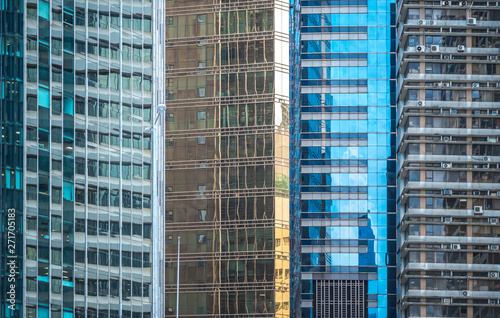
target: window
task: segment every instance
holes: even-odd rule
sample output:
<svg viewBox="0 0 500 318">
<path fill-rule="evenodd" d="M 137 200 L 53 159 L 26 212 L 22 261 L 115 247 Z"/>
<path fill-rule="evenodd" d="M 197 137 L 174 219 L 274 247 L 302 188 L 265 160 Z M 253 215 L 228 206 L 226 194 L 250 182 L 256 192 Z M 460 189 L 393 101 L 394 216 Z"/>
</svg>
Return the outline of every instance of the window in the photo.
<svg viewBox="0 0 500 318">
<path fill-rule="evenodd" d="M 37 260 L 37 252 L 36 247 L 31 246 L 27 246 L 26 249 L 26 256 L 28 260 Z"/>
<path fill-rule="evenodd" d="M 92 264 L 97 265 L 97 251 L 93 249 L 89 249 L 87 252 L 87 260 L 88 264 Z"/>
<path fill-rule="evenodd" d="M 125 266 L 130 267 L 131 265 L 131 253 L 129 252 L 122 251 L 122 266 Z"/>
<path fill-rule="evenodd" d="M 33 218 L 27 218 L 27 230 L 37 230 L 37 218 L 35 217 L 31 217 Z"/>
<path fill-rule="evenodd" d="M 133 257 L 133 261 L 132 266 L 135 267 L 142 267 L 142 253 L 138 252 L 134 252 L 132 253 Z"/>
<path fill-rule="evenodd" d="M 61 290 L 62 282 L 60 278 L 52 278 L 51 281 L 52 288 L 52 292 L 56 294 L 60 294 L 61 292 Z"/>
<path fill-rule="evenodd" d="M 109 255 L 107 250 L 99 250 L 99 265 L 106 266 L 110 265 L 109 264 Z"/>
<path fill-rule="evenodd" d="M 132 228 L 133 232 L 133 236 L 134 235 L 142 236 L 142 225 L 140 224 L 136 224 L 134 223 Z"/>
<path fill-rule="evenodd" d="M 52 216 L 51 221 L 51 231 L 54 232 L 61 232 L 61 217 L 57 216 Z"/>
<path fill-rule="evenodd" d="M 198 111 L 197 114 L 197 120 L 205 120 L 206 118 L 206 111 Z"/>
</svg>

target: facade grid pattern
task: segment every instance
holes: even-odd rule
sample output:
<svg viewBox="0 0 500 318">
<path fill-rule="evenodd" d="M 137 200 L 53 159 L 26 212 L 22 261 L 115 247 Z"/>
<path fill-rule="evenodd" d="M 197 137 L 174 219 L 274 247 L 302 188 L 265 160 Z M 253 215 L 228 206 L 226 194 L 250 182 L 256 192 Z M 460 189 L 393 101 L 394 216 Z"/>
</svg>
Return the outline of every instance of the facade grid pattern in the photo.
<svg viewBox="0 0 500 318">
<path fill-rule="evenodd" d="M 499 107 L 500 103 L 498 56 L 500 52 L 500 11 L 497 2 L 473 1 L 398 1 L 398 8 L 398 144 L 398 199 L 399 247 L 400 255 L 398 271 L 400 282 L 399 310 L 402 317 L 495 317 L 500 315 L 498 268 L 500 261 L 499 247 L 500 185 Z"/>
</svg>

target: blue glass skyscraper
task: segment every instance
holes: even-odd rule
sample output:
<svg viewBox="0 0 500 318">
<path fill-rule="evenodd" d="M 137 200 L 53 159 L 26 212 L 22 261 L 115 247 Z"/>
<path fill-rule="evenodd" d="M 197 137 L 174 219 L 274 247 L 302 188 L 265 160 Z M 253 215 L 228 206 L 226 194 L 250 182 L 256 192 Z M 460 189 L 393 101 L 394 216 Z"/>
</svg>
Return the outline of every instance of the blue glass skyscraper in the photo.
<svg viewBox="0 0 500 318">
<path fill-rule="evenodd" d="M 295 25 L 291 23 L 292 55 L 293 66 L 300 69 L 291 69 L 292 104 L 291 121 L 295 138 L 291 139 L 291 155 L 297 157 L 291 164 L 292 199 L 292 229 L 296 228 L 295 251 L 300 253 L 300 279 L 291 283 L 295 291 L 295 317 L 396 317 L 396 308 L 395 147 L 394 117 L 395 113 L 395 0 L 313 1 L 302 0 L 294 7 L 297 11 Z"/>
</svg>

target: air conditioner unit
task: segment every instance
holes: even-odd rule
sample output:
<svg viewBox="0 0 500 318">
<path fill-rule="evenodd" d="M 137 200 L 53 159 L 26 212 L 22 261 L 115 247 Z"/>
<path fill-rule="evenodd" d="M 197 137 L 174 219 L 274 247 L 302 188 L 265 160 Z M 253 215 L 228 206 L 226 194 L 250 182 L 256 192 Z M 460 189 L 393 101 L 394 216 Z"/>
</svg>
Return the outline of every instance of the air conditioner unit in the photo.
<svg viewBox="0 0 500 318">
<path fill-rule="evenodd" d="M 465 50 L 465 46 L 463 45 L 458 45 L 457 48 L 458 52 L 464 52 Z"/>
<path fill-rule="evenodd" d="M 475 110 L 474 113 L 475 114 L 477 115 L 481 114 L 480 110 Z"/>
<path fill-rule="evenodd" d="M 487 162 L 491 161 L 491 157 L 487 156 L 484 156 L 483 158 L 483 162 Z"/>
<path fill-rule="evenodd" d="M 452 249 L 455 250 L 460 250 L 461 249 L 461 245 L 459 244 L 452 244 Z"/>
<path fill-rule="evenodd" d="M 474 88 L 480 87 L 480 84 L 478 83 L 472 83 L 472 87 L 476 87 Z"/>
<path fill-rule="evenodd" d="M 426 24 L 426 20 L 420 19 L 419 21 L 418 19 L 418 24 L 421 25 L 425 25 Z"/>
<path fill-rule="evenodd" d="M 447 223 L 452 222 L 452 217 L 445 217 L 444 219 L 444 223 L 445 222 Z"/>
<path fill-rule="evenodd" d="M 444 6 L 449 6 L 450 5 L 450 1 L 446 0 L 445 0 L 441 2 L 441 5 Z"/>
<path fill-rule="evenodd" d="M 442 191 L 443 195 L 452 195 L 452 190 L 448 189 L 446 189 Z"/>
<path fill-rule="evenodd" d="M 489 246 L 490 250 L 494 251 L 498 251 L 499 249 L 499 245 L 491 245 Z"/>
<path fill-rule="evenodd" d="M 437 23 L 437 21 L 433 20 L 428 21 L 428 24 L 431 25 L 436 25 Z"/>
<path fill-rule="evenodd" d="M 457 110 L 450 110 L 450 113 L 453 114 L 457 114 Z"/>
<path fill-rule="evenodd" d="M 442 55 L 442 59 L 447 60 L 451 59 L 451 55 Z"/>
<path fill-rule="evenodd" d="M 477 25 L 477 21 L 476 18 L 468 18 L 467 20 L 467 24 L 470 25 Z"/>
<path fill-rule="evenodd" d="M 489 277 L 492 278 L 497 278 L 499 277 L 499 273 L 497 272 L 489 272 Z"/>
<path fill-rule="evenodd" d="M 488 142 L 492 143 L 496 143 L 497 141 L 497 137 L 488 137 Z"/>
<path fill-rule="evenodd" d="M 452 163 L 447 163 L 443 162 L 441 166 L 446 169 L 452 168 Z"/>
<path fill-rule="evenodd" d="M 496 305 L 497 304 L 497 300 L 495 299 L 489 299 L 488 302 L 488 304 L 492 305 Z"/>
<path fill-rule="evenodd" d="M 461 294 L 463 297 L 467 297 L 470 296 L 470 292 L 468 291 L 462 291 Z"/>
<path fill-rule="evenodd" d="M 451 137 L 447 136 L 443 136 L 442 139 L 442 141 L 448 142 L 451 141 Z"/>
<path fill-rule="evenodd" d="M 420 100 L 416 102 L 417 106 L 425 106 L 425 101 L 422 101 Z"/>
<path fill-rule="evenodd" d="M 206 46 L 208 44 L 208 40 L 201 40 L 197 41 L 197 46 Z"/>
<path fill-rule="evenodd" d="M 448 83 L 443 83 L 443 86 L 446 87 L 451 87 L 452 85 L 451 84 L 453 83 L 449 82 L 446 82 Z"/>
<path fill-rule="evenodd" d="M 451 298 L 443 298 L 442 301 L 443 304 L 451 304 L 452 300 Z"/>
<path fill-rule="evenodd" d="M 425 46 L 421 45 L 419 45 L 415 47 L 415 51 L 417 52 L 421 52 L 421 53 L 425 52 Z"/>
<path fill-rule="evenodd" d="M 459 5 L 463 7 L 463 6 L 467 6 L 467 1 L 460 1 Z"/>
<path fill-rule="evenodd" d="M 431 45 L 431 52 L 435 53 L 440 51 L 440 46 L 438 45 Z"/>
<path fill-rule="evenodd" d="M 474 214 L 483 214 L 483 207 L 481 206 L 474 206 Z"/>
<path fill-rule="evenodd" d="M 489 56 L 489 60 L 492 61 L 498 61 L 498 56 L 494 55 L 493 56 Z"/>
<path fill-rule="evenodd" d="M 498 110 L 492 110 L 491 113 L 493 115 L 498 115 Z"/>
<path fill-rule="evenodd" d="M 436 87 L 440 87 L 444 84 L 442 83 L 434 83 L 432 84 Z"/>
</svg>

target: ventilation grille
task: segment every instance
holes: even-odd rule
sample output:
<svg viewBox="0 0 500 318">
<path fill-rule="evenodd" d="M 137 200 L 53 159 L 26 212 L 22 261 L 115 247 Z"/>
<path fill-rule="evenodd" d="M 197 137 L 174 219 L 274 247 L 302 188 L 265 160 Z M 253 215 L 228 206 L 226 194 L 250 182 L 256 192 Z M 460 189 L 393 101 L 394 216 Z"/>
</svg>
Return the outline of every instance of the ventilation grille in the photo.
<svg viewBox="0 0 500 318">
<path fill-rule="evenodd" d="M 366 282 L 361 280 L 317 280 L 315 283 L 315 296 L 314 309 L 316 318 L 341 318 L 345 317 L 356 318 L 367 318 L 366 291 Z"/>
</svg>

